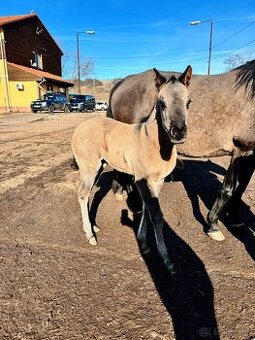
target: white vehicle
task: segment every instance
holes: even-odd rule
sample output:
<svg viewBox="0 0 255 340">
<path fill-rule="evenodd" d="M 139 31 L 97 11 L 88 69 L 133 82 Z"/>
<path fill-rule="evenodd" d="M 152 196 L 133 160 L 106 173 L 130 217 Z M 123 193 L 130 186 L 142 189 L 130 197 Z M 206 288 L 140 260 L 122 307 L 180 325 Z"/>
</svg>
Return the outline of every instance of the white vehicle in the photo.
<svg viewBox="0 0 255 340">
<path fill-rule="evenodd" d="M 107 110 L 108 106 L 108 103 L 104 102 L 96 102 L 95 109 L 98 110 L 103 110 L 101 111 L 106 110 Z"/>
</svg>

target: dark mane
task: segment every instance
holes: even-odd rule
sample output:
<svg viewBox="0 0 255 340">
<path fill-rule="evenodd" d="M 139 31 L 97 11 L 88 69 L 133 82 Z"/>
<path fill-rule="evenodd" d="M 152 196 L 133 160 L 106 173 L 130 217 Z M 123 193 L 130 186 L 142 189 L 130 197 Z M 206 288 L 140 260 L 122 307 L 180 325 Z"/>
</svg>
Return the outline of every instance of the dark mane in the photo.
<svg viewBox="0 0 255 340">
<path fill-rule="evenodd" d="M 167 79 L 166 83 L 172 82 L 173 84 L 177 79 L 175 75 L 171 75 L 169 79 Z"/>
<path fill-rule="evenodd" d="M 238 72 L 236 78 L 236 87 L 239 88 L 243 86 L 245 86 L 245 90 L 247 94 L 247 98 L 252 101 L 255 97 L 255 60 L 252 60 L 236 68 Z"/>
</svg>

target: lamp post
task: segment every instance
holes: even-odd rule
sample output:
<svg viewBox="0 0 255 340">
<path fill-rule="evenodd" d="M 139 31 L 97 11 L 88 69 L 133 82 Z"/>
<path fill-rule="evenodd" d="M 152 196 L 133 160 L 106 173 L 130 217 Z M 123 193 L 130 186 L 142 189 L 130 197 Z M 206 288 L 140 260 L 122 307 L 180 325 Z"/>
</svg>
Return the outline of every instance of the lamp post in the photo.
<svg viewBox="0 0 255 340">
<path fill-rule="evenodd" d="M 76 34 L 77 50 L 77 67 L 78 71 L 77 72 L 78 88 L 78 92 L 79 94 L 81 93 L 80 84 L 80 53 L 80 49 L 79 36 L 81 33 L 89 35 L 94 35 L 96 32 L 93 30 L 86 30 L 88 31 L 81 32 L 77 32 Z"/>
<path fill-rule="evenodd" d="M 213 29 L 213 19 L 208 19 L 210 20 L 203 20 L 191 21 L 190 24 L 192 26 L 198 25 L 205 22 L 210 22 L 210 30 L 209 41 L 209 45 L 208 62 L 208 75 L 210 75 L 211 67 L 211 59 L 212 45 Z"/>
</svg>

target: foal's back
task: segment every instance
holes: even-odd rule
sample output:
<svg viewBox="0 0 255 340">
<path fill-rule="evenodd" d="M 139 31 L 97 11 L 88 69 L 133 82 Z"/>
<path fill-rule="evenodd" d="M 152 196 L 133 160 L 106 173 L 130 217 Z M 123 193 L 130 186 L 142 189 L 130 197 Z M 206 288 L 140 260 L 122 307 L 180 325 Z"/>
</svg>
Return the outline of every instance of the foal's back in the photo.
<svg viewBox="0 0 255 340">
<path fill-rule="evenodd" d="M 160 153 L 160 149 L 156 119 L 152 122 L 136 124 L 127 124 L 109 118 L 96 115 L 92 115 L 84 120 L 84 122 L 80 124 L 73 134 L 72 143 L 72 147 L 74 155 L 80 167 L 92 172 L 102 159 L 115 169 L 135 176 L 138 178 L 156 175 L 163 178 L 169 174 L 175 166 L 176 162 L 176 150 L 174 146 L 170 149 L 170 155 L 167 160 L 163 160 Z"/>
</svg>

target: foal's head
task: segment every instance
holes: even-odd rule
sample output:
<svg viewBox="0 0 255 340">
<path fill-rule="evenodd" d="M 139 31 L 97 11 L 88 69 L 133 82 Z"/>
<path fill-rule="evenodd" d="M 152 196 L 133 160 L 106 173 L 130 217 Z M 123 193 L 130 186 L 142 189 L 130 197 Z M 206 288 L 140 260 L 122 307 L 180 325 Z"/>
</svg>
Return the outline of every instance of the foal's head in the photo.
<svg viewBox="0 0 255 340">
<path fill-rule="evenodd" d="M 162 126 L 165 131 L 171 142 L 175 144 L 182 143 L 186 137 L 187 131 L 187 118 L 189 105 L 191 102 L 188 92 L 187 88 L 192 74 L 192 69 L 189 65 L 184 72 L 178 78 L 174 76 L 170 77 L 168 80 L 154 68 L 154 78 L 155 84 L 158 89 L 158 98 L 156 107 L 157 111 L 157 114 L 160 114 Z"/>
</svg>

